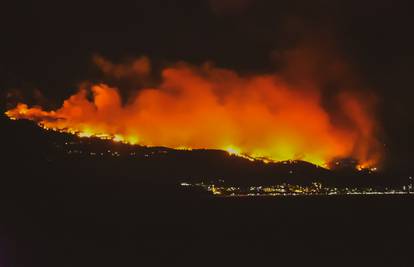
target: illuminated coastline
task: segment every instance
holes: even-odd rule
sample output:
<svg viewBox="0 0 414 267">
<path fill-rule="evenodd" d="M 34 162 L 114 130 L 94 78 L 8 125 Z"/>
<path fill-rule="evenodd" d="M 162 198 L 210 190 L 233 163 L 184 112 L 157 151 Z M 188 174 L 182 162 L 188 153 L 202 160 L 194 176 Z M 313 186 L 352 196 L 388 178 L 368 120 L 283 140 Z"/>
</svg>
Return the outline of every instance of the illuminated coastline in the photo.
<svg viewBox="0 0 414 267">
<path fill-rule="evenodd" d="M 395 188 L 386 187 L 382 188 L 376 187 L 343 187 L 323 186 L 321 183 L 315 182 L 307 186 L 289 184 L 285 183 L 277 185 L 267 186 L 250 186 L 246 187 L 218 185 L 207 183 L 188 183 L 184 182 L 179 185 L 185 188 L 201 189 L 213 196 L 222 197 L 279 197 L 302 196 L 333 196 L 356 195 L 410 195 L 414 193 L 412 178 L 410 176 L 410 184 Z"/>
</svg>

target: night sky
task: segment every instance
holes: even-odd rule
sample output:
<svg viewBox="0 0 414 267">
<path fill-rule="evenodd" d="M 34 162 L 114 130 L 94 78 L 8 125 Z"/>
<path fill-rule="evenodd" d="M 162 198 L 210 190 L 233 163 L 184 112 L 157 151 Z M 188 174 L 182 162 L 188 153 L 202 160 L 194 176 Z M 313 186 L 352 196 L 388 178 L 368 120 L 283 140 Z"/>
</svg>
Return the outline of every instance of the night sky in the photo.
<svg viewBox="0 0 414 267">
<path fill-rule="evenodd" d="M 93 54 L 100 54 L 116 62 L 144 55 L 148 56 L 156 67 L 182 60 L 195 64 L 200 64 L 208 60 L 214 62 L 217 66 L 234 69 L 242 73 L 272 72 L 280 68 L 276 55 L 310 39 L 334 48 L 348 63 L 366 88 L 375 92 L 379 100 L 379 116 L 384 133 L 382 139 L 386 146 L 387 163 L 397 167 L 409 166 L 413 147 L 414 121 L 412 117 L 413 92 L 411 78 L 414 61 L 412 28 L 413 22 L 409 1 L 382 1 L 326 0 L 308 1 L 300 0 L 278 1 L 230 0 L 188 1 L 152 0 L 148 1 L 90 1 L 81 3 L 53 1 L 27 1 L 19 3 L 15 1 L 1 5 L 0 12 L 0 88 L 4 95 L 16 88 L 26 97 L 38 88 L 50 103 L 58 104 L 76 90 L 78 84 L 85 80 L 98 79 L 96 70 L 91 61 Z"/>
</svg>

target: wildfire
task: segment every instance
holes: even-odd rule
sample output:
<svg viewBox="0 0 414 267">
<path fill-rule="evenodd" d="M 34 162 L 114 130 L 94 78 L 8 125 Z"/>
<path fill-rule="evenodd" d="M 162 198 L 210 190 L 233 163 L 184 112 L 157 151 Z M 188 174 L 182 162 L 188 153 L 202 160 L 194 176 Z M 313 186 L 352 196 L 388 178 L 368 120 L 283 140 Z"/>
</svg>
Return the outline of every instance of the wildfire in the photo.
<svg viewBox="0 0 414 267">
<path fill-rule="evenodd" d="M 104 84 L 95 84 L 88 88 L 83 87 L 76 93 L 63 102 L 62 108 L 52 111 L 46 111 L 39 107 L 30 107 L 21 103 L 5 113 L 11 119 L 27 119 L 36 121 L 38 125 L 46 129 L 74 134 L 83 137 L 96 137 L 135 145 L 160 146 L 181 149 L 219 149 L 251 159 L 262 159 L 269 161 L 304 160 L 320 166 L 325 166 L 334 159 L 351 157 L 357 160 L 360 166 L 372 167 L 378 164 L 380 157 L 380 151 L 376 137 L 376 123 L 368 108 L 369 104 L 358 95 L 347 92 L 340 92 L 336 98 L 337 105 L 333 113 L 322 105 L 321 92 L 314 86 L 298 88 L 285 80 L 279 75 L 266 75 L 242 76 L 231 70 L 216 68 L 209 65 L 196 67 L 180 64 L 162 70 L 162 80 L 156 88 L 142 88 L 123 105 L 118 89 Z M 87 97 L 89 90 L 93 93 L 92 101 Z"/>
</svg>

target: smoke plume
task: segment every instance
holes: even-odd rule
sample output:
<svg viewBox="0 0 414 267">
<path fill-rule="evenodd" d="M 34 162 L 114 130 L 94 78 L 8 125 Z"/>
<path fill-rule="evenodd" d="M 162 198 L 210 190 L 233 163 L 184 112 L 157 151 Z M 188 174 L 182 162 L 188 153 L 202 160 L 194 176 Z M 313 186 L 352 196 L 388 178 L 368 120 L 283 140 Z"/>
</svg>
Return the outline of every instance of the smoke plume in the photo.
<svg viewBox="0 0 414 267">
<path fill-rule="evenodd" d="M 118 88 L 102 83 L 80 87 L 79 91 L 64 101 L 62 107 L 53 111 L 45 111 L 40 107 L 30 107 L 22 103 L 6 113 L 12 119 L 28 119 L 37 121 L 44 128 L 68 132 L 83 136 L 96 136 L 134 144 L 194 149 L 202 148 L 227 150 L 232 153 L 276 161 L 289 160 L 302 160 L 323 166 L 338 158 L 355 158 L 361 166 L 368 167 L 377 165 L 381 157 L 381 152 L 377 134 L 378 126 L 374 114 L 375 105 L 372 97 L 357 88 L 351 88 L 344 66 L 338 63 L 326 65 L 325 75 L 336 88 L 329 93 L 330 107 L 324 103 L 326 99 L 325 88 L 327 84 L 319 69 L 318 74 L 312 73 L 305 61 L 301 60 L 296 63 L 296 71 L 291 64 L 282 71 L 270 74 L 242 75 L 233 70 L 215 67 L 212 63 L 196 66 L 185 63 L 180 63 L 166 67 L 161 71 L 161 80 L 158 85 L 152 88 L 140 88 L 124 105 Z M 95 57 L 94 61 L 107 75 L 120 78 L 148 76 L 151 68 L 148 58 L 143 57 L 126 64 L 114 64 L 101 57 Z M 93 93 L 93 99 L 88 98 L 89 91 Z M 303 57 L 292 52 L 298 60 Z"/>
</svg>

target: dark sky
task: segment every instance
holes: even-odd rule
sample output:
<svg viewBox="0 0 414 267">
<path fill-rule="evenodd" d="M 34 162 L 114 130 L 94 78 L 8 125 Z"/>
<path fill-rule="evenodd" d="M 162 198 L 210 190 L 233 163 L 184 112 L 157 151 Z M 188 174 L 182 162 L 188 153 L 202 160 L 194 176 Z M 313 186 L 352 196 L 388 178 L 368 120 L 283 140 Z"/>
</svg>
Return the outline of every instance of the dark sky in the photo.
<svg viewBox="0 0 414 267">
<path fill-rule="evenodd" d="M 172 62 L 183 60 L 196 64 L 209 60 L 214 61 L 218 66 L 232 68 L 242 72 L 259 72 L 272 70 L 275 66 L 271 59 L 272 53 L 290 48 L 304 34 L 312 36 L 328 36 L 365 84 L 378 94 L 380 101 L 380 117 L 385 133 L 383 140 L 387 143 L 392 162 L 408 162 L 413 148 L 414 120 L 412 116 L 413 98 L 414 94 L 411 81 L 414 58 L 413 15 L 408 1 L 360 0 L 275 0 L 271 1 L 249 0 L 204 0 L 200 1 L 141 0 L 137 1 L 83 1 L 79 3 L 72 1 L 12 1 L 0 5 L 0 82 L 1 90 L 16 88 L 29 91 L 39 87 L 47 97 L 58 101 L 72 93 L 80 81 L 89 79 L 94 72 L 90 57 L 96 52 L 115 61 L 137 56 L 146 55 L 155 62 Z"/>
</svg>

